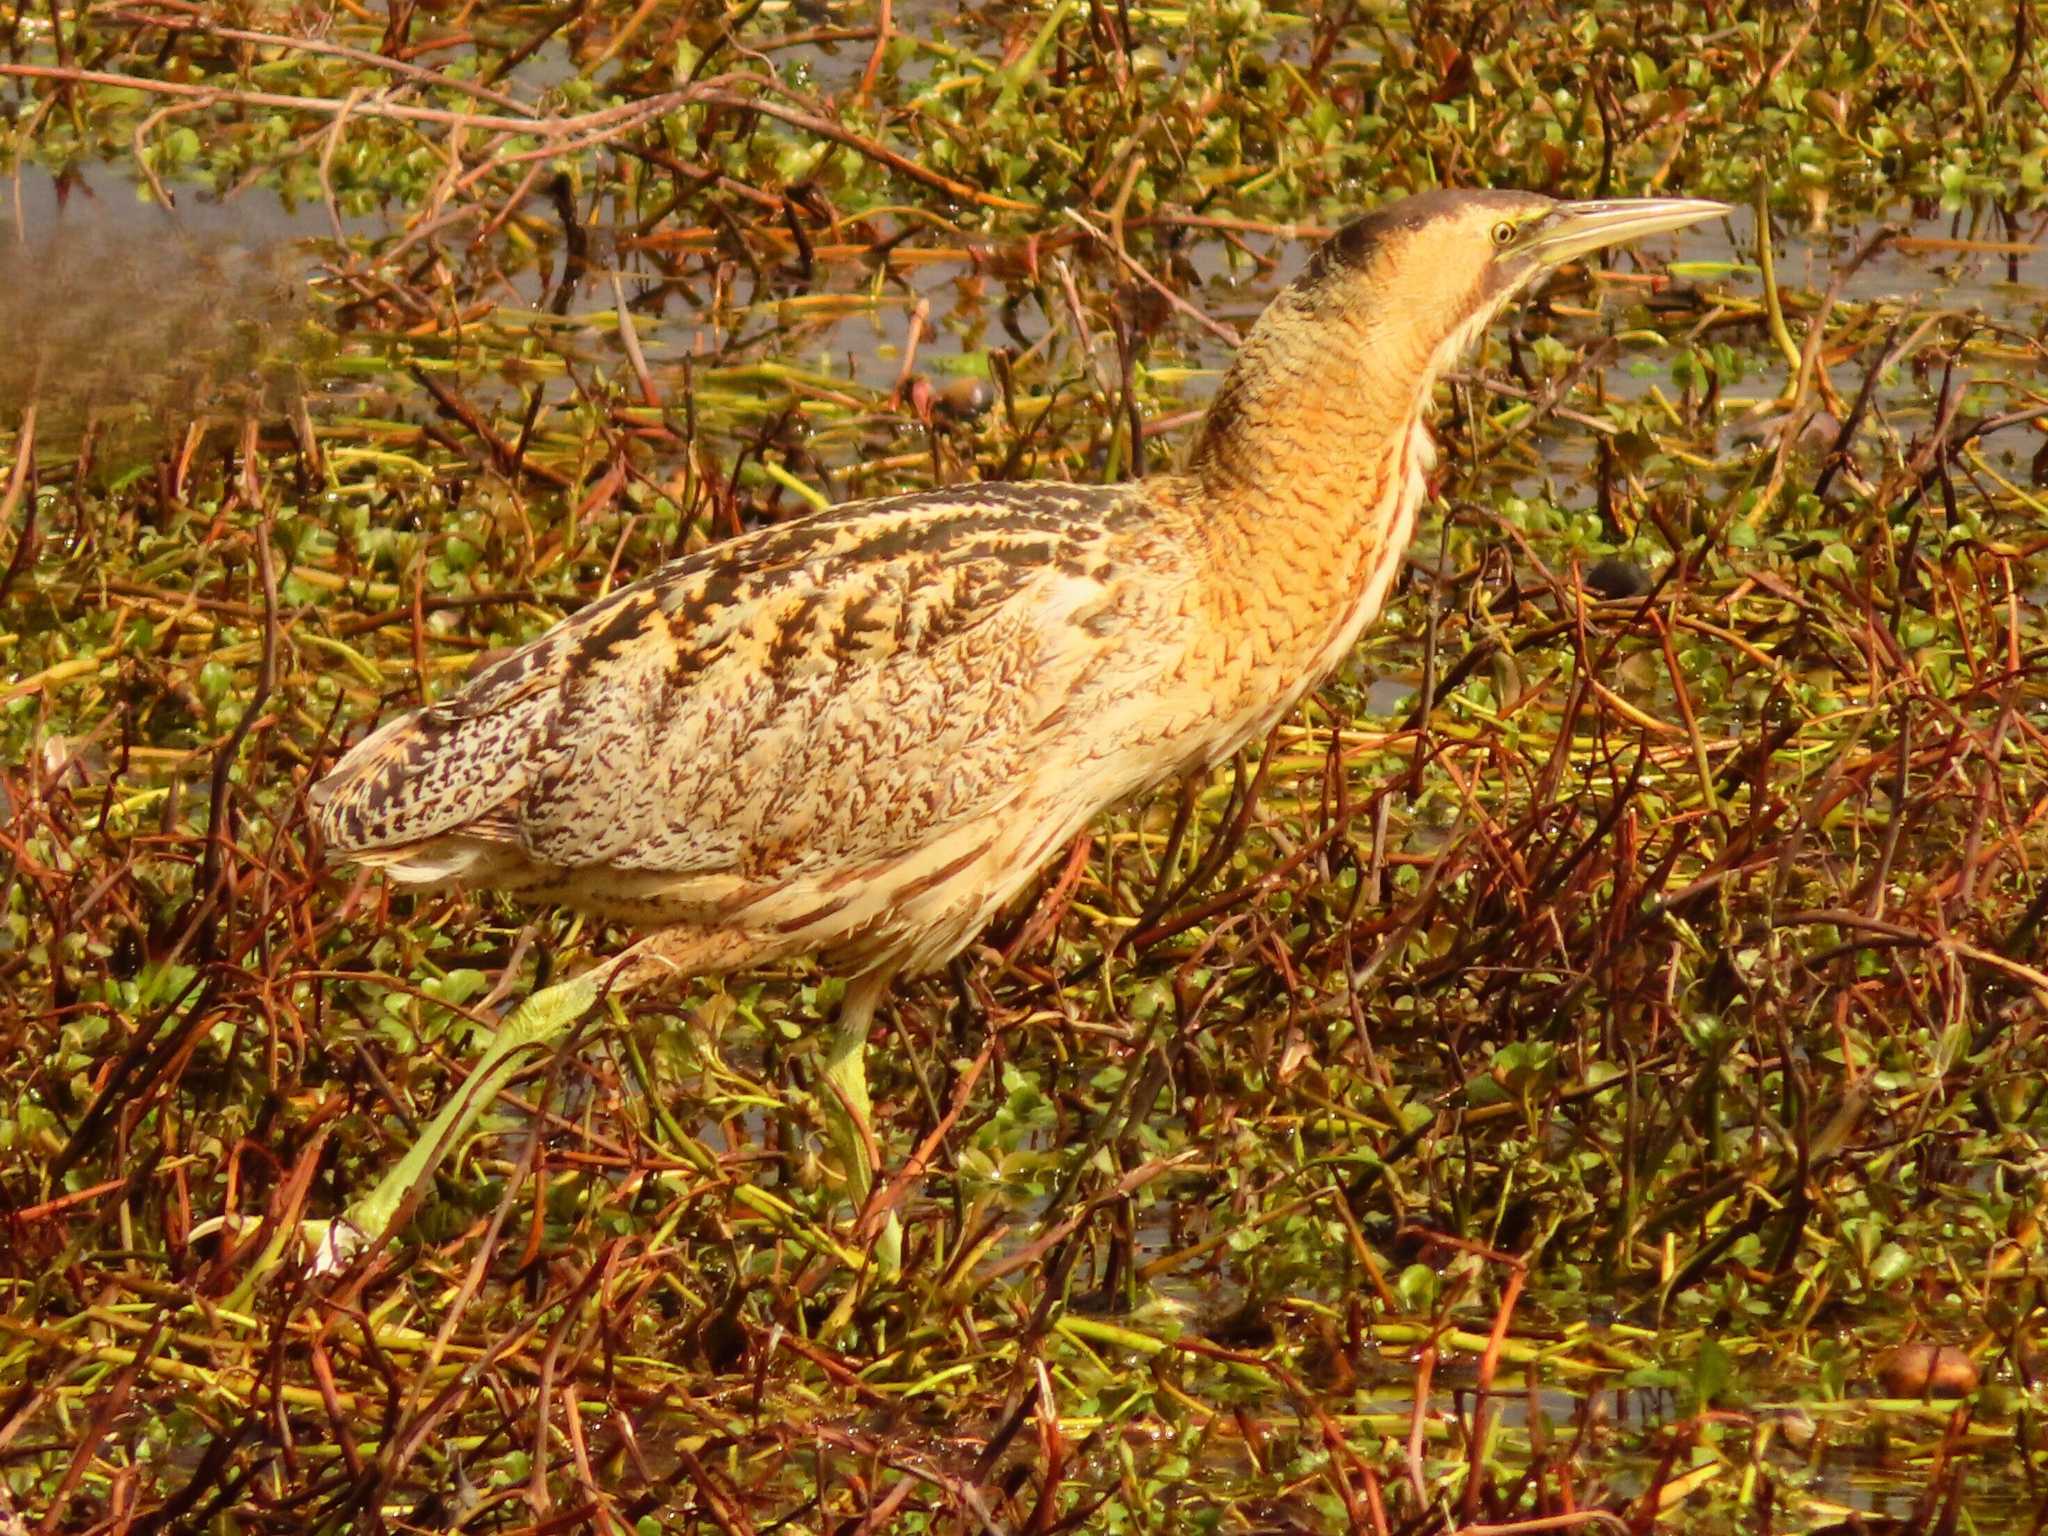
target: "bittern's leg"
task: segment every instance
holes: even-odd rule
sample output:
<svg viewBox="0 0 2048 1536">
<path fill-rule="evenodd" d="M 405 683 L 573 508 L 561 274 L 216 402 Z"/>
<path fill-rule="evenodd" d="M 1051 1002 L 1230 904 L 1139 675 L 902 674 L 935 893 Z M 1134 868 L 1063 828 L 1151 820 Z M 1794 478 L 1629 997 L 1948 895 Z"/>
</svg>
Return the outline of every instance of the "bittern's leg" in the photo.
<svg viewBox="0 0 2048 1536">
<path fill-rule="evenodd" d="M 573 978 L 534 993 L 501 1022 L 479 1062 L 401 1160 L 324 1232 L 316 1232 L 316 1270 L 334 1267 L 389 1228 L 407 1199 L 425 1182 L 530 1056 L 552 1049 L 606 992 L 623 993 L 649 981 L 681 973 L 684 963 L 703 960 L 703 936 L 687 929 L 653 933 L 616 957 Z"/>
<path fill-rule="evenodd" d="M 865 1060 L 868 1036 L 874 1013 L 893 976 L 887 971 L 874 971 L 850 980 L 842 997 L 835 1031 L 825 1053 L 820 1094 L 831 1148 L 846 1179 L 849 1196 L 856 1210 L 866 1202 L 877 1170 L 873 1159 L 872 1106 L 868 1091 Z"/>
</svg>

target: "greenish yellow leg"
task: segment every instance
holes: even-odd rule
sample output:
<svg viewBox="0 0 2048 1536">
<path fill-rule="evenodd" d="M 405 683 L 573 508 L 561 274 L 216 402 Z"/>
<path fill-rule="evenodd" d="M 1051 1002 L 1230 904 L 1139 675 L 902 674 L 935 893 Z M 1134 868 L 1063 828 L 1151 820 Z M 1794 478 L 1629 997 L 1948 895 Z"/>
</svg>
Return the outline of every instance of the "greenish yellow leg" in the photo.
<svg viewBox="0 0 2048 1536">
<path fill-rule="evenodd" d="M 876 1170 L 868 1148 L 875 1143 L 872 1133 L 872 1103 L 867 1084 L 866 1047 L 875 1010 L 890 981 L 886 975 L 872 973 L 850 981 L 842 997 L 834 1033 L 826 1049 L 822 1070 L 825 1082 L 819 1096 L 824 1116 L 829 1147 L 845 1178 L 848 1196 L 857 1210 L 864 1205 L 872 1189 Z"/>
<path fill-rule="evenodd" d="M 353 1252 L 384 1235 L 413 1191 L 427 1180 L 531 1054 L 552 1049 L 596 1002 L 624 959 L 617 960 L 531 995 L 501 1024 L 474 1069 L 401 1160 L 384 1175 L 369 1194 L 352 1204 L 342 1217 L 330 1224 L 306 1223 L 318 1246 L 315 1270 L 336 1267 Z"/>
<path fill-rule="evenodd" d="M 843 1173 L 848 1199 L 857 1213 L 866 1205 L 878 1172 L 869 1148 L 880 1149 L 873 1132 L 872 1103 L 867 1084 L 866 1053 L 868 1038 L 875 1010 L 892 979 L 886 971 L 859 976 L 849 983 L 841 1001 L 835 1029 L 824 1056 L 820 1098 L 830 1150 Z M 891 1276 L 900 1269 L 901 1225 L 892 1211 L 877 1235 L 873 1254 L 881 1274 Z"/>
</svg>

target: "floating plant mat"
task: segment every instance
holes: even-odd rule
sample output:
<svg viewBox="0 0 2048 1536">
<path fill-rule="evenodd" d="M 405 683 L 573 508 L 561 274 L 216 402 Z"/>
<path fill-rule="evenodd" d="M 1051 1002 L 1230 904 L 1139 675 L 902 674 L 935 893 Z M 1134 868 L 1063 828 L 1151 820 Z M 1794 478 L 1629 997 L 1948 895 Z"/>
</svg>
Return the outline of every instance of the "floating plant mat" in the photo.
<svg viewBox="0 0 2048 1536">
<path fill-rule="evenodd" d="M 2048 271 L 2040 17 L 1999 5 L 854 6 L 349 8 L 57 5 L 0 30 L 0 792 L 0 1529 L 33 1528 L 1427 1532 L 1467 1528 L 2029 1530 L 2036 1524 L 2041 1176 L 2048 1144 L 2043 593 L 2048 591 Z M 652 992 L 588 1017 L 573 1049 L 524 1070 L 389 1244 L 314 1278 L 297 1235 L 360 1197 L 463 1081 L 504 1009 L 627 937 L 490 898 L 408 897 L 316 862 L 302 791 L 360 731 L 671 556 L 838 499 L 989 478 L 1113 479 L 1176 463 L 1238 335 L 1347 213 L 1400 190 L 1475 184 L 1725 198 L 1733 217 L 1564 274 L 1504 318 L 1440 401 L 1441 480 L 1388 613 L 1336 679 L 1239 765 L 1104 818 L 948 982 L 905 988 L 878 1025 L 876 1126 L 904 1237 L 892 1270 L 818 1166 L 817 1029 L 841 983 L 805 968 Z"/>
</svg>

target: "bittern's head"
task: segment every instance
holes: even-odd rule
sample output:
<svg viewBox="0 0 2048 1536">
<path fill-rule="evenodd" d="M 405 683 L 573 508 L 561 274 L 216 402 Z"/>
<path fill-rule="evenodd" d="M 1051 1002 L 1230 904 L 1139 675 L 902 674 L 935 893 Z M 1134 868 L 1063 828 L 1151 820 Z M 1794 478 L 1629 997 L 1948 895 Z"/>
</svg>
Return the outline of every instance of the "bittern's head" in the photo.
<svg viewBox="0 0 2048 1536">
<path fill-rule="evenodd" d="M 1431 385 L 1514 295 L 1557 266 L 1607 246 L 1725 214 L 1724 205 L 1696 199 L 1645 199 L 1566 202 L 1523 191 L 1433 191 L 1390 203 L 1345 225 L 1314 254 L 1302 275 L 1276 298 L 1253 328 L 1207 414 L 1190 465 L 1210 478 L 1298 481 L 1305 463 L 1321 459 L 1332 478 L 1373 471 L 1379 444 L 1403 444 L 1428 402 Z"/>
<path fill-rule="evenodd" d="M 1728 212 L 1724 204 L 1694 199 L 1630 199 L 1566 202 L 1524 191 L 1433 191 L 1394 202 L 1343 225 L 1315 254 L 1294 290 L 1303 304 L 1326 320 L 1341 316 L 1373 329 L 1385 345 L 1426 358 L 1444 349 L 1454 356 L 1515 294 L 1563 263 L 1615 244 L 1677 228 Z"/>
</svg>

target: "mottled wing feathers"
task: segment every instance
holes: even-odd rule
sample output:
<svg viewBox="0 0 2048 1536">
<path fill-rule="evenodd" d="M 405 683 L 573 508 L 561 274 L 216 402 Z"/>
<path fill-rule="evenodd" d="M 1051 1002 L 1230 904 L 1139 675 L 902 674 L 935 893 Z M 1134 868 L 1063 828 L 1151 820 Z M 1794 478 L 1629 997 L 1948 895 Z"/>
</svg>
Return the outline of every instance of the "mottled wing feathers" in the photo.
<svg viewBox="0 0 2048 1536">
<path fill-rule="evenodd" d="M 826 873 L 921 846 L 949 826 L 987 812 L 1024 783 L 1042 724 L 1058 713 L 1088 656 L 1085 625 L 1115 595 L 1105 545 L 1128 490 L 1047 485 L 976 486 L 847 505 L 709 548 L 607 597 L 485 670 L 454 696 L 386 725 L 356 747 L 313 792 L 320 833 L 335 851 L 395 865 L 400 851 L 417 850 L 412 879 L 492 875 L 491 846 L 552 868 L 771 879 Z M 451 858 L 437 841 L 468 850 Z"/>
<path fill-rule="evenodd" d="M 408 845 L 458 830 L 487 840 L 516 841 L 516 815 L 509 810 L 526 787 L 535 761 L 532 746 L 560 723 L 563 677 L 590 629 L 654 607 L 653 602 L 629 587 L 611 595 L 486 668 L 452 696 L 388 722 L 358 744 L 313 788 L 309 800 L 323 840 L 334 853 L 351 854 Z"/>
</svg>

